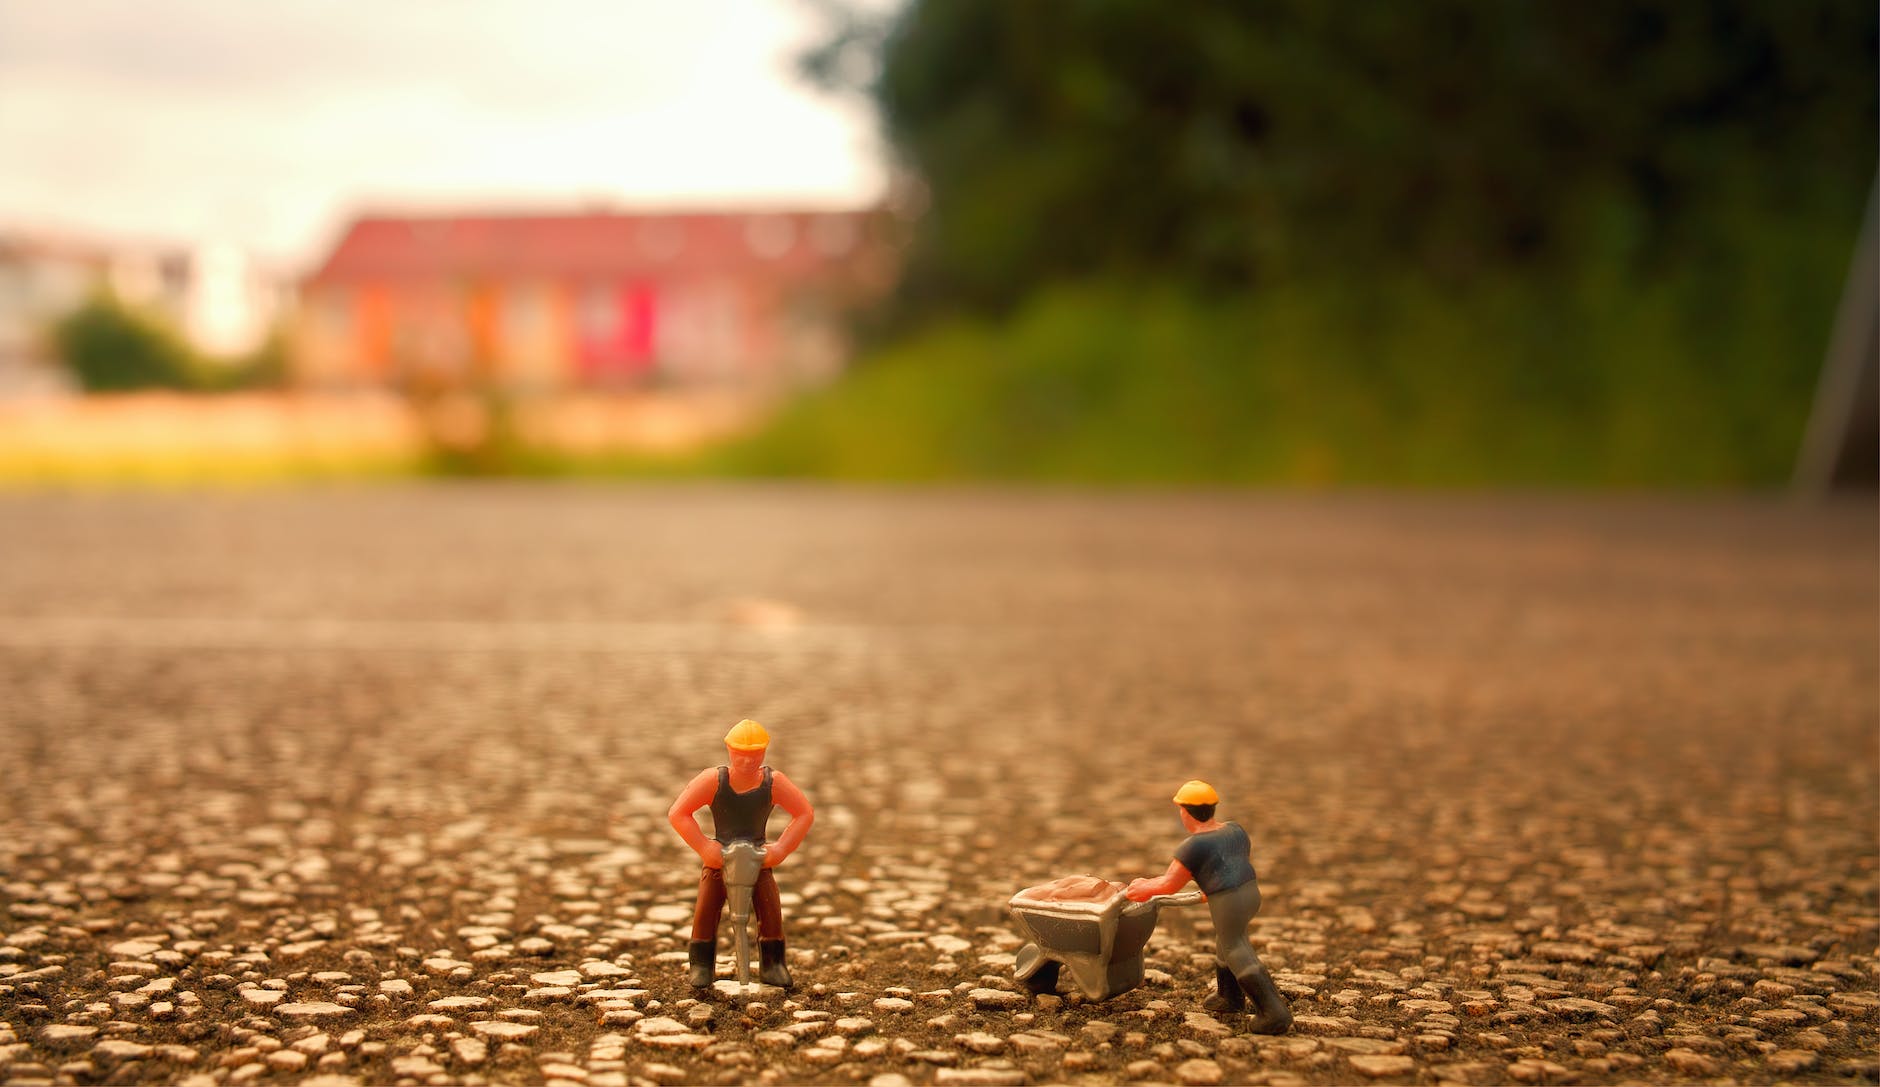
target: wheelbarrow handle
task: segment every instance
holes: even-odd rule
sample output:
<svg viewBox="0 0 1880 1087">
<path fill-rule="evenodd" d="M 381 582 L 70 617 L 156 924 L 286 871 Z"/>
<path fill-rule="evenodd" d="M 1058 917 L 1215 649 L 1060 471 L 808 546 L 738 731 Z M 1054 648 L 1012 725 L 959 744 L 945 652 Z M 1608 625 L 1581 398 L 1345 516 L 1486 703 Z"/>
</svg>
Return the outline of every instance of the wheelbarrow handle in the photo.
<svg viewBox="0 0 1880 1087">
<path fill-rule="evenodd" d="M 1139 912 L 1167 907 L 1183 907 L 1199 904 L 1205 901 L 1206 897 L 1202 892 L 1195 890 L 1155 896 L 1140 902 L 1133 902 L 1125 909 L 1131 912 Z"/>
</svg>

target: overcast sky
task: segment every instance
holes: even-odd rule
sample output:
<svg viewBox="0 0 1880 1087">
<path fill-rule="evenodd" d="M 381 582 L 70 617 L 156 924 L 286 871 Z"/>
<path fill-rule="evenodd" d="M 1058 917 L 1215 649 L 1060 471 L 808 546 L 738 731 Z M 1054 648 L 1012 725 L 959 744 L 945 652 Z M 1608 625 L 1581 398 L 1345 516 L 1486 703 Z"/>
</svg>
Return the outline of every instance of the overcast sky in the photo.
<svg viewBox="0 0 1880 1087">
<path fill-rule="evenodd" d="M 318 258 L 356 208 L 563 208 L 611 198 L 620 203 L 795 202 L 839 206 L 876 199 L 886 176 L 865 105 L 826 96 L 797 80 L 792 58 L 823 30 L 813 8 L 792 0 L 0 0 L 0 229 L 26 227 L 162 241 L 234 242 L 293 267 Z"/>
</svg>

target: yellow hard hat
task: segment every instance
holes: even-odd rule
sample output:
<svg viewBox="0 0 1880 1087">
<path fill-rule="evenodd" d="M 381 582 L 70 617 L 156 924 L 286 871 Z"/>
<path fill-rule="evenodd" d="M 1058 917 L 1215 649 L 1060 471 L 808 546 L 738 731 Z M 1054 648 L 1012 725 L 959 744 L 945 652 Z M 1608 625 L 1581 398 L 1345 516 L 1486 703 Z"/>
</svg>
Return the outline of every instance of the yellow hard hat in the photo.
<svg viewBox="0 0 1880 1087">
<path fill-rule="evenodd" d="M 725 738 L 725 743 L 731 748 L 742 751 L 755 751 L 767 749 L 770 737 L 768 733 L 762 725 L 753 720 L 745 719 L 732 728 Z"/>
<path fill-rule="evenodd" d="M 1188 781 L 1182 785 L 1173 798 L 1175 803 L 1185 805 L 1217 804 L 1219 800 L 1218 794 L 1212 786 L 1205 782 L 1197 779 Z"/>
</svg>

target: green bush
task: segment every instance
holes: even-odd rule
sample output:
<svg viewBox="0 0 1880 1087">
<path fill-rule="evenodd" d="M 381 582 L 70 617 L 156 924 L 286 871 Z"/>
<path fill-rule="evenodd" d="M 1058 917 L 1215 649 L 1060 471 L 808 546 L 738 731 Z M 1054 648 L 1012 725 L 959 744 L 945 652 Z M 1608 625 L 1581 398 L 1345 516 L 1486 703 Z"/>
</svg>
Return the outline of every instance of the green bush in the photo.
<svg viewBox="0 0 1880 1087">
<path fill-rule="evenodd" d="M 227 391 L 280 388 L 287 383 L 289 346 L 283 329 L 276 328 L 258 345 L 247 353 L 231 358 L 199 361 L 196 367 L 201 387 L 213 391 Z"/>
<path fill-rule="evenodd" d="M 98 294 L 54 325 L 52 332 L 57 350 L 84 390 L 91 392 L 125 391 L 147 389 L 192 389 L 201 386 L 201 367 L 193 352 L 176 334 L 152 318 L 127 307 L 110 294 Z"/>
<path fill-rule="evenodd" d="M 876 22 L 856 14 L 806 61 L 810 74 L 869 94 L 900 164 L 922 183 L 904 276 L 882 324 L 892 338 L 838 387 L 792 408 L 772 430 L 721 458 L 732 470 L 867 478 L 1476 485 L 1764 485 L 1783 480 L 1792 461 L 1875 158 L 1876 8 L 1811 0 L 1597 0 L 1575 5 L 1463 1 L 1333 6 L 1311 0 L 1235 0 L 1184 5 L 1179 19 L 1149 0 L 1097 3 L 912 0 Z"/>
<path fill-rule="evenodd" d="M 59 355 L 87 393 L 157 389 L 214 392 L 280 387 L 286 380 L 287 343 L 279 328 L 251 352 L 236 358 L 204 358 L 156 315 L 128 306 L 108 292 L 100 292 L 55 324 L 51 333 Z"/>
<path fill-rule="evenodd" d="M 1718 226 L 1715 259 L 1682 271 L 1641 278 L 1611 261 L 1460 286 L 1412 277 L 1301 281 L 1232 297 L 1117 282 L 1050 289 L 1006 319 L 959 318 L 913 335 L 867 359 L 842 383 L 793 405 L 765 433 L 722 452 L 715 467 L 737 473 L 910 481 L 968 480 L 1325 485 L 1759 486 L 1784 480 L 1798 445 L 1849 241 L 1837 231 Z"/>
</svg>

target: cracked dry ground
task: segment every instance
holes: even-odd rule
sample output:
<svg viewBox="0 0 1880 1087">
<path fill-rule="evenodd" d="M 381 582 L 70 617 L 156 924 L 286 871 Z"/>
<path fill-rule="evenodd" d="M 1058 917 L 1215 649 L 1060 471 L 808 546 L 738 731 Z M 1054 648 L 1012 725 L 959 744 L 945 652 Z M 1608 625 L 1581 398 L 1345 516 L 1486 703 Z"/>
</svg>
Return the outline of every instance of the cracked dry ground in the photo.
<svg viewBox="0 0 1880 1087">
<path fill-rule="evenodd" d="M 1876 525 L 1872 510 L 1715 501 L 898 493 L 835 489 L 459 486 L 235 495 L 9 496 L 0 506 L 0 1080 L 33 1083 L 1112 1083 L 1875 1081 L 1880 1021 L 1876 948 Z M 1010 974 L 1019 939 L 1003 904 L 1017 888 L 1077 872 L 1120 878 L 1160 871 L 1181 834 L 1168 795 L 1193 776 L 1211 779 L 1253 838 L 1267 903 L 1252 936 L 1299 1015 L 1292 1035 L 1267 1039 L 1199 1009 L 1213 974 L 1204 912 L 1164 911 L 1143 987 L 1104 1003 L 1024 994 Z M 797 990 L 691 993 L 681 963 L 696 868 L 663 819 L 670 798 L 744 715 L 772 728 L 774 762 L 806 787 L 820 814 L 807 846 L 780 869 Z"/>
</svg>

